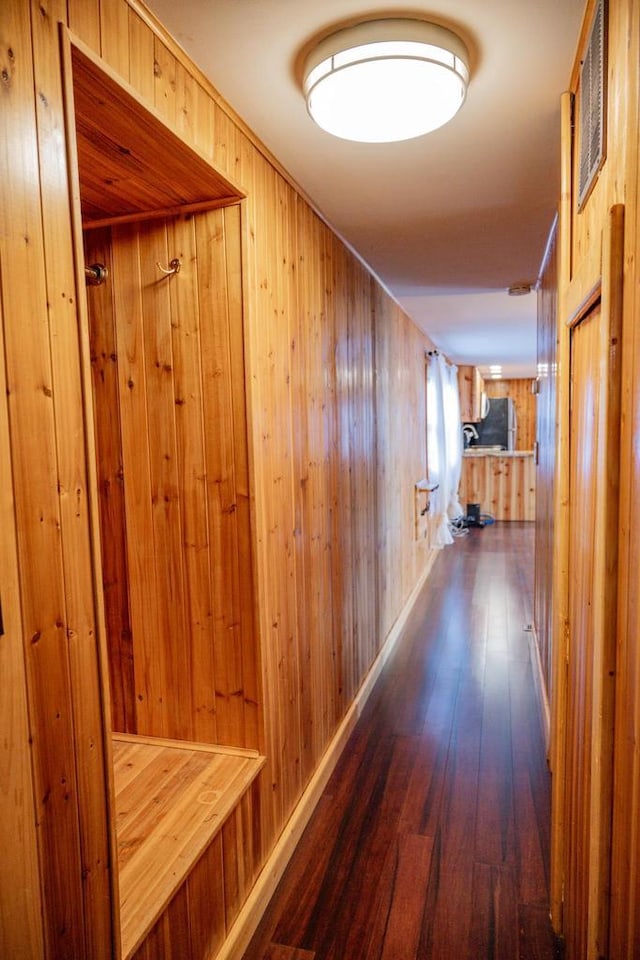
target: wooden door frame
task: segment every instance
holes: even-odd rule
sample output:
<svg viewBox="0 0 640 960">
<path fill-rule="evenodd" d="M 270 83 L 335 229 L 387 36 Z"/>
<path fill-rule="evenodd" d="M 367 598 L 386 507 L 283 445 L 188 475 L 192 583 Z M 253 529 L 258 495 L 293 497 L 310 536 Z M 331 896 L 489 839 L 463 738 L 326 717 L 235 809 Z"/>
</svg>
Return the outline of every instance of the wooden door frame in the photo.
<svg viewBox="0 0 640 960">
<path fill-rule="evenodd" d="M 588 942 L 593 946 L 608 939 L 608 897 L 610 883 L 614 699 L 616 636 L 620 430 L 621 335 L 622 327 L 624 248 L 624 208 L 621 204 L 611 207 L 603 227 L 601 245 L 595 244 L 592 256 L 584 260 L 580 270 L 570 277 L 570 190 L 562 190 L 559 287 L 563 294 L 560 313 L 558 357 L 559 365 L 557 409 L 558 433 L 555 503 L 557 523 L 554 550 L 554 570 L 553 581 L 555 638 L 551 744 L 550 757 L 552 771 L 551 910 L 555 932 L 565 933 L 569 921 L 563 911 L 566 856 L 566 773 L 567 669 L 571 640 L 569 616 L 570 420 L 571 332 L 600 300 L 601 309 L 601 346 L 602 378 L 607 385 L 601 414 L 602 448 L 594 468 L 594 481 L 600 485 L 596 523 L 595 581 L 607 578 L 608 591 L 595 591 L 594 628 L 601 641 L 597 662 L 601 684 L 595 692 L 594 713 L 597 719 L 592 732 L 591 755 L 601 771 L 600 788 L 591 796 L 598 821 L 589 855 L 590 871 Z M 566 102 L 562 113 L 567 120 Z M 600 759 L 605 754 L 605 769 Z"/>
</svg>

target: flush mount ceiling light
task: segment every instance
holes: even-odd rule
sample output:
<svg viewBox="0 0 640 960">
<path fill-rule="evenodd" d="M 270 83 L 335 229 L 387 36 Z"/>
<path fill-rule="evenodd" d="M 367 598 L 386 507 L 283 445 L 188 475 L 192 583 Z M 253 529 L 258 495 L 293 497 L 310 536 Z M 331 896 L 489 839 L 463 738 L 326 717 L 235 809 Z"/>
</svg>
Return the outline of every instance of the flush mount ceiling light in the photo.
<svg viewBox="0 0 640 960">
<path fill-rule="evenodd" d="M 310 115 L 323 130 L 343 139 L 365 142 L 390 142 L 411 139 L 436 129 L 451 120 L 464 101 L 469 77 L 468 54 L 463 42 L 448 29 L 425 21 L 410 19 L 384 19 L 369 21 L 341 30 L 322 41 L 305 60 L 303 87 Z"/>
</svg>

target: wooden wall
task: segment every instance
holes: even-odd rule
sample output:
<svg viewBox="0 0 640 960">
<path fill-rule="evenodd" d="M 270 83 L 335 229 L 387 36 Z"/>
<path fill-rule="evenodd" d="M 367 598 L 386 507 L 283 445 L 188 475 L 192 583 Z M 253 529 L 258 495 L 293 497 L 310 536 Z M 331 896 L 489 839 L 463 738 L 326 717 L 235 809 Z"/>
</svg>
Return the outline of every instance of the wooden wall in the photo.
<svg viewBox="0 0 640 960">
<path fill-rule="evenodd" d="M 558 271 L 557 266 L 557 222 L 555 220 L 542 269 L 538 295 L 537 350 L 539 376 L 536 409 L 538 453 L 536 471 L 536 524 L 534 618 L 536 637 L 547 698 L 551 695 L 552 675 L 552 642 L 553 630 L 552 585 L 554 527 L 554 482 L 556 458 L 556 402 L 557 348 L 556 334 L 558 309 L 557 298 Z"/>
<path fill-rule="evenodd" d="M 3 79 L 0 262 L 12 483 L 3 473 L 2 505 L 14 502 L 16 557 L 10 565 L 12 650 L 22 652 L 27 685 L 35 798 L 26 805 L 27 828 L 37 822 L 45 957 L 99 958 L 112 955 L 110 884 L 108 705 L 102 702 L 100 672 L 108 673 L 100 642 L 103 588 L 91 541 L 98 528 L 96 467 L 93 461 L 93 427 L 87 330 L 80 324 L 77 303 L 85 291 L 76 289 L 60 76 L 58 21 L 65 23 L 172 124 L 245 188 L 241 217 L 249 471 L 255 601 L 255 688 L 263 697 L 250 712 L 264 716 L 255 735 L 269 761 L 249 802 L 234 818 L 189 887 L 179 894 L 139 954 L 148 959 L 183 955 L 187 904 L 193 957 L 222 943 L 260 865 L 273 847 L 389 631 L 430 559 L 425 542 L 414 540 L 414 483 L 425 475 L 424 354 L 431 346 L 333 233 L 143 7 L 133 0 L 6 0 L 0 22 Z M 130 661 L 115 701 L 118 727 L 134 723 L 131 695 L 137 681 Z M 24 758 L 29 742 L 24 714 L 11 734 Z M 37 922 L 22 945 L 24 956 L 39 956 Z M 39 893 L 30 886 L 25 910 L 39 911 Z M 5 873 L 0 898 L 13 897 L 14 878 Z M 24 870 L 33 874 L 33 857 L 24 853 Z M 126 661 L 131 651 L 124 642 L 118 654 Z"/>
<path fill-rule="evenodd" d="M 531 390 L 532 382 L 531 378 L 518 378 L 520 379 L 485 380 L 484 387 L 487 397 L 510 397 L 514 402 L 517 419 L 516 451 L 532 451 L 536 435 L 536 397 Z"/>
<path fill-rule="evenodd" d="M 552 701 L 553 820 L 552 825 L 552 913 L 556 927 L 563 930 L 570 946 L 568 960 L 582 960 L 606 954 L 613 960 L 630 960 L 640 954 L 640 924 L 637 907 L 640 898 L 640 834 L 638 817 L 640 782 L 640 669 L 638 583 L 640 564 L 640 535 L 637 505 L 640 492 L 640 464 L 637 440 L 640 411 L 640 371 L 637 364 L 640 323 L 637 264 L 640 230 L 637 210 L 638 178 L 640 55 L 640 10 L 635 0 L 620 0 L 608 4 L 608 35 L 606 157 L 593 188 L 581 210 L 577 203 L 577 142 L 582 105 L 578 71 L 595 4 L 590 0 L 586 8 L 583 32 L 569 86 L 575 105 L 565 96 L 563 107 L 563 146 L 559 241 L 557 464 L 554 532 L 554 695 Z M 612 444 L 619 444 L 619 471 L 616 458 L 609 460 L 605 476 L 593 459 L 587 473 L 596 505 L 604 501 L 603 483 L 614 486 L 619 506 L 607 529 L 620 538 L 616 556 L 607 560 L 609 574 L 617 572 L 617 616 L 609 616 L 608 635 L 616 635 L 617 661 L 611 671 L 615 679 L 614 776 L 612 801 L 591 824 L 591 835 L 600 836 L 612 816 L 611 848 L 590 849 L 587 866 L 594 878 L 605 876 L 606 886 L 594 881 L 588 898 L 566 891 L 567 869 L 580 848 L 567 820 L 571 786 L 567 776 L 567 755 L 579 749 L 572 741 L 575 718 L 571 711 L 577 697 L 591 699 L 607 677 L 596 672 L 595 685 L 576 690 L 567 688 L 567 660 L 582 638 L 574 635 L 567 598 L 575 566 L 569 542 L 570 491 L 569 486 L 571 400 L 569 323 L 581 316 L 587 306 L 601 295 L 604 309 L 609 310 L 613 287 L 607 272 L 609 212 L 617 205 L 624 205 L 621 306 L 622 330 L 599 357 L 603 368 L 621 351 L 621 414 L 609 434 Z M 586 703 L 595 718 L 601 716 L 599 704 Z M 582 763 L 590 763 L 590 753 L 582 752 Z M 572 762 L 573 777 L 583 775 Z M 598 742 L 587 732 L 587 742 Z"/>
<path fill-rule="evenodd" d="M 640 218 L 638 210 L 640 191 L 640 7 L 630 0 L 612 21 L 614 83 L 609 98 L 612 105 L 610 116 L 615 132 L 612 160 L 617 156 L 619 165 L 625 164 L 624 187 L 625 216 L 624 255 L 625 262 L 622 347 L 622 376 L 620 450 L 620 535 L 618 595 L 618 653 L 616 691 L 614 796 L 610 947 L 610 957 L 632 958 L 640 953 L 640 824 L 639 819 L 640 773 L 640 621 L 640 521 L 638 513 L 640 493 L 640 450 L 637 440 L 640 428 L 640 300 L 638 265 L 640 246 Z M 611 201 L 623 199 L 618 170 L 611 169 L 606 190 Z"/>
<path fill-rule="evenodd" d="M 102 558 L 113 730 L 253 748 L 258 747 L 258 680 L 254 630 L 244 374 L 240 210 L 237 204 L 225 209 L 86 232 L 86 262 L 104 262 L 109 272 L 108 283 L 87 289 L 102 538 Z M 179 275 L 164 278 L 156 265 L 177 257 L 182 262 Z"/>
<path fill-rule="evenodd" d="M 2 532 L 0 539 L 0 675 L 2 682 L 0 701 L 0 785 L 0 843 L 7 880 L 0 897 L 0 949 L 5 956 L 36 957 L 43 954 L 43 929 L 39 878 L 33 777 L 29 747 L 29 720 L 27 698 L 27 681 L 23 648 L 23 629 L 17 555 L 14 490 L 11 474 L 11 455 L 7 403 L 7 383 L 4 360 L 3 324 L 0 322 L 0 528 Z"/>
</svg>

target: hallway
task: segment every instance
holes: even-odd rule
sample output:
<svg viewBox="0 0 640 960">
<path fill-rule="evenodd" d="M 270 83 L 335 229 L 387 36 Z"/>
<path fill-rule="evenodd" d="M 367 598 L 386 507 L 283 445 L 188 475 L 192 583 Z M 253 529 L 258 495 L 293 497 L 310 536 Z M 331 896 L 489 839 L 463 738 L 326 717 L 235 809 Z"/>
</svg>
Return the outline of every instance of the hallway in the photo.
<svg viewBox="0 0 640 960">
<path fill-rule="evenodd" d="M 254 938 L 244 956 L 246 960 L 553 960 L 556 955 L 548 917 L 549 805 L 550 786 L 529 657 L 527 625 L 531 623 L 534 524 L 503 523 L 476 530 L 442 551 L 397 647 L 371 697 Z"/>
</svg>

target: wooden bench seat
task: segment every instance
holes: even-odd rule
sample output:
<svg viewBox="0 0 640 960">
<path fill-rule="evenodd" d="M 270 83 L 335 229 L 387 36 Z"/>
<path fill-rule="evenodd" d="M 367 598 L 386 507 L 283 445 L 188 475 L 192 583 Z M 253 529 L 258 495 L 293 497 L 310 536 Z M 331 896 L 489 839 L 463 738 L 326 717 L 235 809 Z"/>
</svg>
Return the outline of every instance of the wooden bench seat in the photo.
<svg viewBox="0 0 640 960">
<path fill-rule="evenodd" d="M 122 952 L 125 960 L 134 952 L 205 849 L 218 832 L 262 767 L 266 759 L 253 751 L 187 742 L 114 734 L 113 745 Z"/>
</svg>

